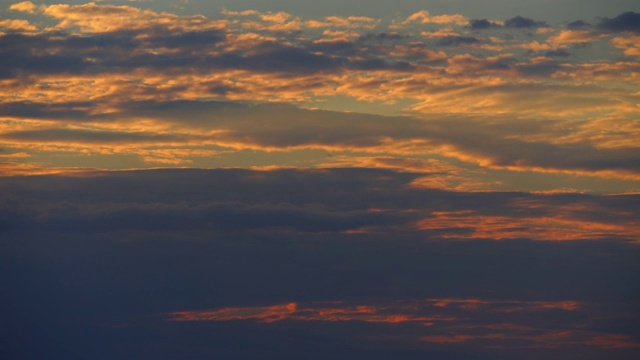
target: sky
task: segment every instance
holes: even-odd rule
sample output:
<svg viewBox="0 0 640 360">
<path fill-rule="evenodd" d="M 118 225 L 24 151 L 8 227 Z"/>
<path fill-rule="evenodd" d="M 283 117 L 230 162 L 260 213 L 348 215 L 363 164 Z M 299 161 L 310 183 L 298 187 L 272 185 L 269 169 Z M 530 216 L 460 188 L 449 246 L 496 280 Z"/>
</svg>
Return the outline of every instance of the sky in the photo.
<svg viewBox="0 0 640 360">
<path fill-rule="evenodd" d="M 547 0 L 430 1 L 330 0 L 319 2 L 286 0 L 150 1 L 0 1 L 0 287 L 1 359 L 133 359 L 425 359 L 637 359 L 640 355 L 640 45 L 640 5 L 637 1 Z"/>
</svg>

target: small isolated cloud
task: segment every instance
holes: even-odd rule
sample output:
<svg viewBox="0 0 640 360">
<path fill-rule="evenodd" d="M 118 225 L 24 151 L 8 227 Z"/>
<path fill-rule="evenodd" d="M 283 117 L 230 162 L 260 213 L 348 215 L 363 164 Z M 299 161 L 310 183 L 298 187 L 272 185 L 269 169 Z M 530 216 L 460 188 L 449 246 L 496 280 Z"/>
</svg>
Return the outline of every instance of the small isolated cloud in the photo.
<svg viewBox="0 0 640 360">
<path fill-rule="evenodd" d="M 536 21 L 530 18 L 526 18 L 521 16 L 516 16 L 512 18 L 505 21 L 504 26 L 508 28 L 514 28 L 519 29 L 528 28 L 547 27 L 548 25 L 543 21 Z"/>
<path fill-rule="evenodd" d="M 36 5 L 29 1 L 26 1 L 14 4 L 13 4 L 9 6 L 9 10 L 10 10 L 29 13 L 35 13 L 36 9 Z"/>
</svg>

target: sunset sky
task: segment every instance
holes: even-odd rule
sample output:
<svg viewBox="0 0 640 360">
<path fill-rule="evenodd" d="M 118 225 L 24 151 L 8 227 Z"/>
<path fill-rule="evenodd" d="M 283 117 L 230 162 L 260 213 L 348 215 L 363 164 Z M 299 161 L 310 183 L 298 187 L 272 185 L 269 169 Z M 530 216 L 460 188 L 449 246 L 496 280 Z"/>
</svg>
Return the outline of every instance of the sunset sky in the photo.
<svg viewBox="0 0 640 360">
<path fill-rule="evenodd" d="M 67 1 L 16 2 L 0 1 L 0 258 L 1 314 L 0 359 L 29 359 L 638 359 L 640 355 L 640 5 L 637 0 L 350 0 L 302 1 L 293 0 Z"/>
</svg>

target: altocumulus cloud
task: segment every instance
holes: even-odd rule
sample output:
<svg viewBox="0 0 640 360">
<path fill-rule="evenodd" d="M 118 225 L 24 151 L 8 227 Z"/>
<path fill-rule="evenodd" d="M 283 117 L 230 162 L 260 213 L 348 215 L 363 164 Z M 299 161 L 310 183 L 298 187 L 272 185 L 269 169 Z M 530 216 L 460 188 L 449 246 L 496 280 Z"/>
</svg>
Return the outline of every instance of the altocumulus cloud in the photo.
<svg viewBox="0 0 640 360">
<path fill-rule="evenodd" d="M 640 349 L 639 248 L 640 234 L 638 86 L 638 14 L 632 11 L 553 25 L 534 11 L 465 13 L 436 7 L 382 18 L 341 13 L 308 18 L 279 10 L 241 8 L 240 2 L 209 16 L 195 15 L 195 5 L 184 3 L 185 9 L 161 11 L 159 2 L 134 2 L 38 5 L 27 1 L 9 5 L 0 21 L 0 261 L 1 313 L 0 358 L 131 359 L 300 359 L 585 359 L 637 359 Z"/>
</svg>

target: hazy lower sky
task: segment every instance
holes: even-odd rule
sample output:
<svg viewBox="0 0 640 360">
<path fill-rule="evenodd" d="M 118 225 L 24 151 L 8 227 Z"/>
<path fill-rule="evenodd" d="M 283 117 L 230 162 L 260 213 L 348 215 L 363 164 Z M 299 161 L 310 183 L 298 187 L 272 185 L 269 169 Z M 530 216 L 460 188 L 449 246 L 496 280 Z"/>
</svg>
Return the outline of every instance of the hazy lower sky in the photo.
<svg viewBox="0 0 640 360">
<path fill-rule="evenodd" d="M 0 7 L 0 258 L 1 314 L 0 359 L 132 359 L 637 359 L 640 355 L 640 262 L 640 4 L 636 1 L 222 1 L 1 2 Z"/>
</svg>

